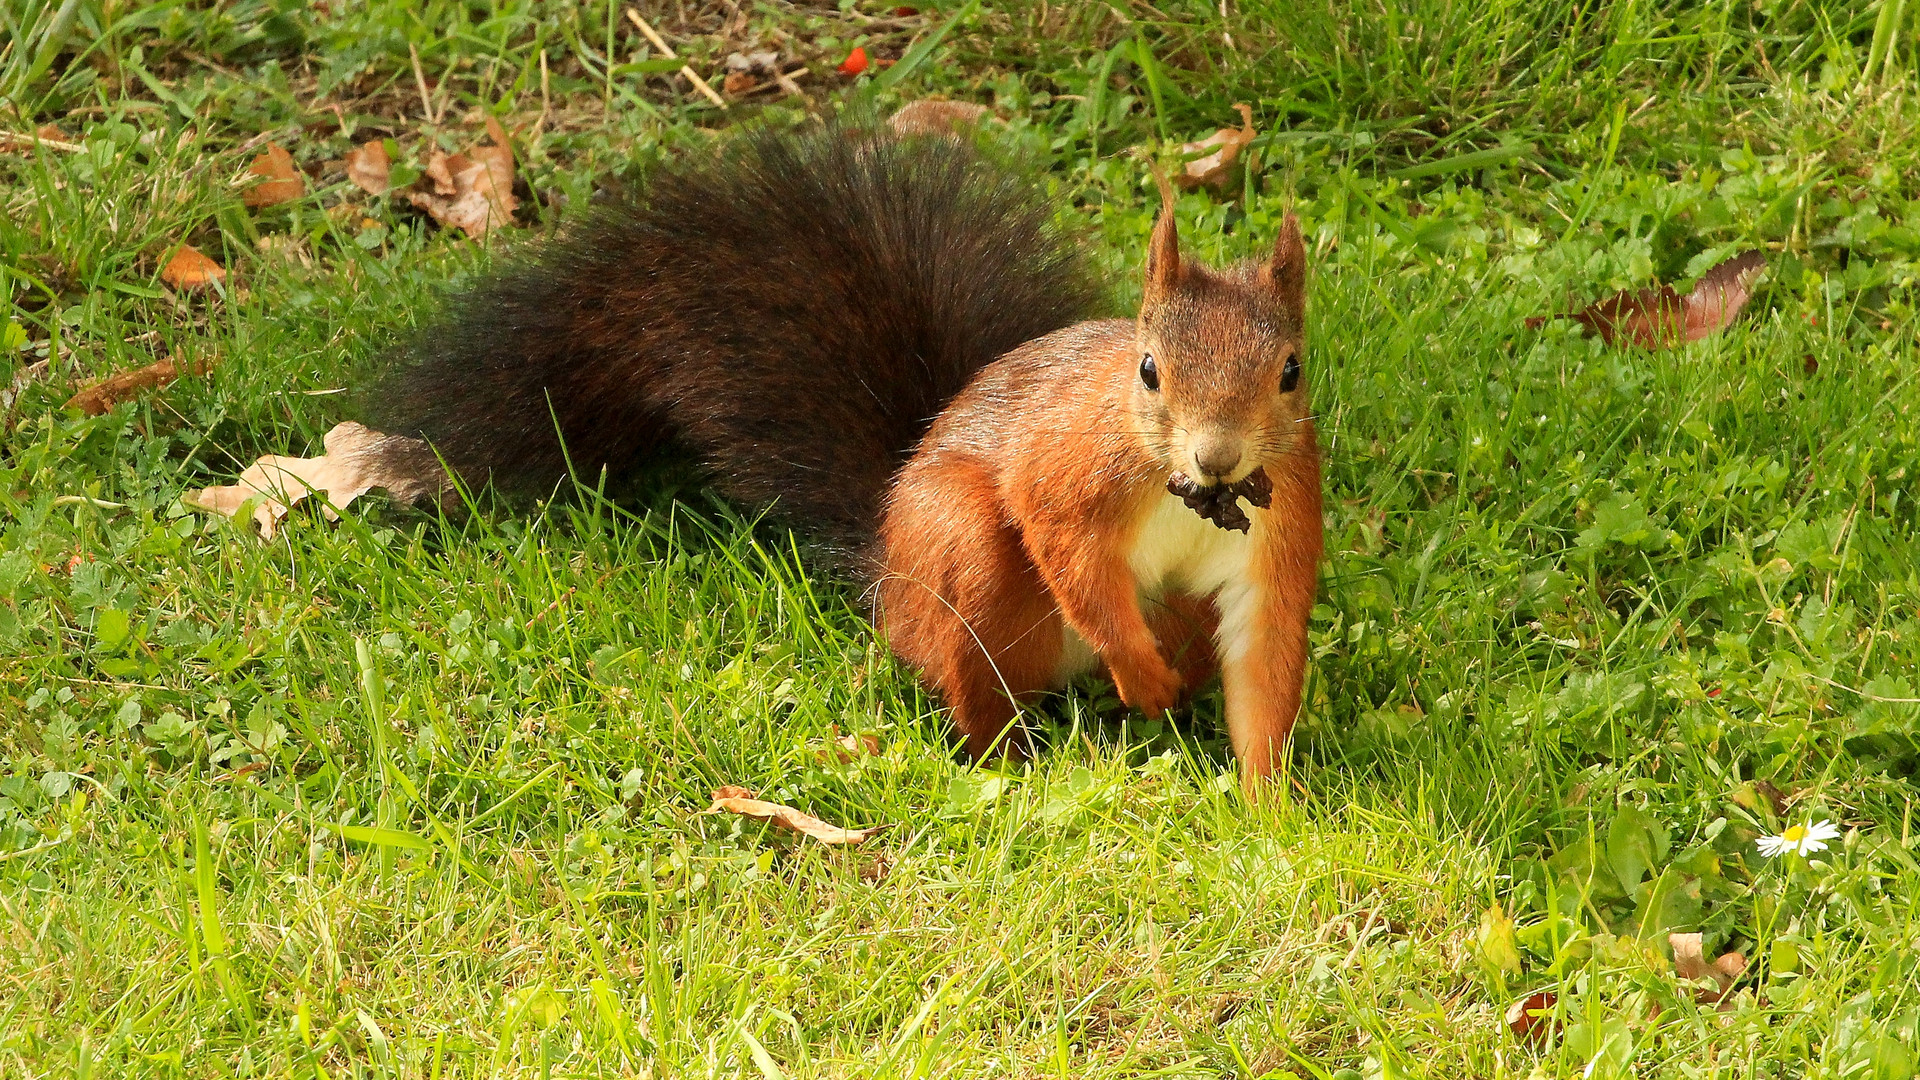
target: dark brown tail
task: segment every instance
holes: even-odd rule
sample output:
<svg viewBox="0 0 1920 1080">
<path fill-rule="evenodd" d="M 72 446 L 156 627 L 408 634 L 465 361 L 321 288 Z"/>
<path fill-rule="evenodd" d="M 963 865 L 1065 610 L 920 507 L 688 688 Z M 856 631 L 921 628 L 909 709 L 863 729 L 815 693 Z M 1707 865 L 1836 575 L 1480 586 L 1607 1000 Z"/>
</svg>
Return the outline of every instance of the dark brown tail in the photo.
<svg viewBox="0 0 1920 1080">
<path fill-rule="evenodd" d="M 678 159 L 655 170 L 639 202 L 593 211 L 556 239 L 512 261 L 459 297 L 420 335 L 408 361 L 374 389 L 365 403 L 373 427 L 426 438 L 465 480 L 525 491 L 548 491 L 568 467 L 590 484 L 603 468 L 621 475 L 667 444 L 681 447 L 711 468 L 723 493 L 750 506 L 765 506 L 837 549 L 863 550 L 870 541 L 889 478 L 938 412 L 978 369 L 1008 349 L 1091 314 L 1100 296 L 1074 242 L 1052 225 L 1053 211 L 1038 184 L 951 137 L 890 138 L 831 124 L 806 134 L 759 132 L 737 138 L 716 157 Z"/>
</svg>

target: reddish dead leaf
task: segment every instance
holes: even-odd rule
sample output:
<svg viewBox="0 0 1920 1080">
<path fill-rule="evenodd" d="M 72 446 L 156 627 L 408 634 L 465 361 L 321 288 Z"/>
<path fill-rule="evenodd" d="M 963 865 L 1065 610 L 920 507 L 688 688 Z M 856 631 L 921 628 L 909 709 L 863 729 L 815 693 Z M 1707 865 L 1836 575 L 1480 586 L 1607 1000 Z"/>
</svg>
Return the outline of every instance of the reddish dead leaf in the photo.
<svg viewBox="0 0 1920 1080">
<path fill-rule="evenodd" d="M 891 826 L 884 825 L 860 829 L 847 829 L 835 826 L 787 806 L 753 798 L 750 790 L 730 784 L 714 790 L 712 804 L 705 813 L 728 812 L 771 822 L 829 845 L 857 845 Z"/>
<path fill-rule="evenodd" d="M 978 124 L 989 115 L 986 106 L 974 103 L 949 101 L 922 100 L 909 103 L 893 114 L 888 123 L 897 135 L 952 134 L 963 128 Z"/>
<path fill-rule="evenodd" d="M 1687 296 L 1681 297 L 1667 284 L 1615 294 L 1568 316 L 1612 344 L 1633 343 L 1649 349 L 1669 349 L 1689 341 L 1699 340 L 1728 326 L 1751 296 L 1752 283 L 1767 263 L 1763 253 L 1750 250 L 1722 262 L 1701 277 Z M 1545 322 L 1541 316 L 1526 320 L 1531 328 Z"/>
<path fill-rule="evenodd" d="M 36 132 L 37 136 L 43 141 L 58 142 L 68 141 L 68 137 L 57 124 L 48 123 L 39 127 Z"/>
<path fill-rule="evenodd" d="M 507 146 L 483 145 L 462 154 L 449 155 L 437 149 L 433 151 L 423 175 L 431 190 L 407 192 L 407 200 L 445 225 L 457 227 L 476 239 L 483 238 L 490 230 L 511 224 L 517 200 L 513 193 L 513 157 Z"/>
<path fill-rule="evenodd" d="M 1553 991 L 1541 990 L 1514 1002 L 1506 1011 L 1505 1019 L 1510 1031 L 1523 1042 L 1536 1047 L 1543 1046 L 1552 1035 L 1554 1026 L 1553 1010 L 1558 997 Z"/>
<path fill-rule="evenodd" d="M 1699 279 L 1685 300 L 1685 320 L 1687 340 L 1697 340 L 1730 324 L 1750 298 L 1754 281 L 1767 264 L 1763 253 L 1751 250 L 1725 260 L 1711 269 Z"/>
<path fill-rule="evenodd" d="M 140 368 L 121 372 L 85 385 L 64 404 L 69 408 L 76 408 L 88 415 L 101 415 L 145 390 L 162 387 L 178 379 L 183 373 L 204 374 L 211 369 L 211 361 L 182 366 L 172 356 Z"/>
<path fill-rule="evenodd" d="M 1715 986 L 1695 988 L 1695 1000 L 1702 1004 L 1720 1004 L 1748 965 L 1744 954 L 1730 951 L 1708 963 L 1703 954 L 1703 934 L 1697 933 L 1669 933 L 1669 943 L 1672 949 L 1675 975 L 1684 981 L 1711 980 Z"/>
<path fill-rule="evenodd" d="M 417 439 L 386 435 L 350 421 L 337 425 L 324 436 L 325 455 L 311 459 L 272 455 L 262 457 L 242 473 L 235 485 L 206 488 L 185 501 L 202 509 L 233 518 L 249 499 L 262 499 L 252 515 L 264 539 L 270 539 L 293 505 L 317 491 L 331 504 L 322 510 L 329 520 L 337 520 L 339 511 L 373 488 L 382 488 L 398 499 L 411 502 L 440 494 L 447 487 L 446 475 L 426 443 Z"/>
<path fill-rule="evenodd" d="M 225 269 L 191 246 L 183 244 L 175 250 L 161 271 L 161 280 L 176 289 L 197 290 L 208 288 L 212 283 L 223 280 L 227 275 Z"/>
<path fill-rule="evenodd" d="M 489 112 L 485 114 L 484 119 L 485 127 L 489 137 L 496 146 L 510 149 L 511 143 L 508 135 L 503 126 L 496 117 Z"/>
<path fill-rule="evenodd" d="M 1241 128 L 1224 128 L 1202 141 L 1184 144 L 1180 148 L 1182 155 L 1203 155 L 1187 162 L 1183 172 L 1174 178 L 1182 188 L 1191 190 L 1203 186 L 1223 187 L 1231 177 L 1234 166 L 1244 148 L 1254 139 L 1256 132 L 1252 123 L 1250 105 L 1238 102 L 1233 106 L 1242 116 Z"/>
<path fill-rule="evenodd" d="M 1809 377 L 1817 373 L 1819 369 L 1819 364 L 1817 360 L 1811 353 L 1803 355 L 1803 373 Z"/>
<path fill-rule="evenodd" d="M 856 46 L 842 63 L 838 65 L 837 70 L 844 75 L 856 76 L 866 71 L 869 65 L 868 56 L 864 47 Z"/>
<path fill-rule="evenodd" d="M 757 87 L 760 81 L 751 74 L 743 71 L 735 71 L 727 73 L 722 82 L 722 91 L 728 95 L 737 96 L 743 94 Z"/>
<path fill-rule="evenodd" d="M 348 179 L 370 194 L 381 195 L 389 192 L 391 163 L 383 140 L 373 140 L 351 149 L 344 157 Z"/>
<path fill-rule="evenodd" d="M 854 734 L 840 735 L 836 726 L 828 743 L 820 751 L 820 756 L 823 761 L 849 762 L 857 758 L 878 755 L 881 751 L 879 739 L 873 734 Z"/>
<path fill-rule="evenodd" d="M 304 177 L 297 168 L 290 153 L 276 144 L 269 143 L 264 151 L 249 164 L 248 175 L 264 178 L 246 190 L 242 197 L 245 205 L 255 208 L 269 207 L 296 200 L 304 194 Z"/>
<path fill-rule="evenodd" d="M 892 14 L 898 17 L 907 17 L 919 14 L 921 10 L 917 7 L 903 5 L 892 8 Z"/>
</svg>

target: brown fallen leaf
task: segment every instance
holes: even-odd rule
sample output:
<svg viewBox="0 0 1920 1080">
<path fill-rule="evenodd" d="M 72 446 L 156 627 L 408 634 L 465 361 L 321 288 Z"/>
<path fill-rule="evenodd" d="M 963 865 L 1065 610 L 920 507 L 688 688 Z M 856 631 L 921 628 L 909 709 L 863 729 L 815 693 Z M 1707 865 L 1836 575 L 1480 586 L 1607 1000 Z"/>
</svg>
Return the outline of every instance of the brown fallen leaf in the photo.
<svg viewBox="0 0 1920 1080">
<path fill-rule="evenodd" d="M 1558 996 L 1550 990 L 1541 990 L 1515 1001 L 1506 1011 L 1505 1018 L 1509 1030 L 1521 1041 L 1535 1047 L 1543 1046 L 1553 1034 L 1554 1025 L 1552 1012 Z"/>
<path fill-rule="evenodd" d="M 1233 168 L 1243 150 L 1257 135 L 1252 122 L 1250 105 L 1237 102 L 1233 107 L 1242 115 L 1242 125 L 1238 128 L 1224 128 L 1202 141 L 1184 144 L 1179 148 L 1183 156 L 1203 155 L 1187 162 L 1182 173 L 1173 178 L 1182 188 L 1191 190 L 1203 186 L 1224 187 L 1232 175 Z"/>
<path fill-rule="evenodd" d="M 827 745 L 820 750 L 820 756 L 823 761 L 835 761 L 846 763 L 861 757 L 876 756 L 881 752 L 880 742 L 877 736 L 870 734 L 854 734 L 840 735 L 836 726 Z"/>
<path fill-rule="evenodd" d="M 32 134 L 0 131 L 0 152 L 32 153 L 39 149 L 43 149 L 74 153 L 85 149 L 82 145 L 72 142 L 55 124 L 43 125 Z"/>
<path fill-rule="evenodd" d="M 495 146 L 511 149 L 511 143 L 505 128 L 491 112 L 484 112 L 484 125 L 489 137 Z"/>
<path fill-rule="evenodd" d="M 728 812 L 771 822 L 829 845 L 857 845 L 891 826 L 883 825 L 859 829 L 847 829 L 835 826 L 787 806 L 753 798 L 750 790 L 729 784 L 714 790 L 712 804 L 705 813 Z"/>
<path fill-rule="evenodd" d="M 509 148 L 499 145 L 480 145 L 463 154 L 449 155 L 434 149 L 423 175 L 431 190 L 407 192 L 406 199 L 445 225 L 457 227 L 476 239 L 482 238 L 492 229 L 511 224 L 517 200 L 513 193 L 513 158 Z"/>
<path fill-rule="evenodd" d="M 894 133 L 901 136 L 955 134 L 966 128 L 981 123 L 990 115 L 986 106 L 974 103 L 952 101 L 918 100 L 903 106 L 890 117 L 889 124 Z"/>
<path fill-rule="evenodd" d="M 161 271 L 161 280 L 176 289 L 189 290 L 202 290 L 227 277 L 227 271 L 218 264 L 191 246 L 183 244 L 175 250 Z"/>
<path fill-rule="evenodd" d="M 1628 343 L 1651 349 L 1667 349 L 1708 336 L 1730 324 L 1750 297 L 1754 281 L 1766 265 L 1765 255 L 1758 251 L 1747 251 L 1721 262 L 1702 276 L 1684 298 L 1664 283 L 1635 291 L 1622 291 L 1568 315 L 1612 345 Z M 1544 324 L 1546 317 L 1536 316 L 1526 320 L 1531 329 Z"/>
<path fill-rule="evenodd" d="M 182 366 L 173 356 L 161 360 L 137 369 L 123 371 L 85 385 L 65 403 L 65 407 L 79 409 L 85 414 L 95 416 L 104 414 L 117 405 L 131 399 L 143 391 L 168 385 L 185 373 L 200 375 L 212 370 L 211 360 Z"/>
<path fill-rule="evenodd" d="M 242 197 L 245 205 L 254 208 L 270 207 L 299 199 L 304 193 L 304 176 L 298 169 L 291 155 L 277 144 L 269 143 L 264 151 L 251 162 L 248 168 L 249 175 L 265 178 L 246 190 Z"/>
<path fill-rule="evenodd" d="M 734 71 L 728 73 L 723 79 L 721 88 L 722 92 L 730 96 L 739 96 L 757 87 L 761 82 L 750 73 L 739 71 Z"/>
<path fill-rule="evenodd" d="M 1702 987 L 1695 990 L 1695 1000 L 1702 1004 L 1716 1004 L 1722 1002 L 1747 966 L 1746 956 L 1738 952 L 1728 951 L 1710 963 L 1703 955 L 1703 934 L 1695 933 L 1670 933 L 1668 939 L 1673 952 L 1674 972 L 1681 979 L 1690 981 L 1712 979 L 1717 988 Z"/>
<path fill-rule="evenodd" d="M 345 155 L 346 173 L 350 181 L 369 193 L 378 196 L 389 192 L 391 163 L 384 140 L 375 139 L 355 147 Z"/>
<path fill-rule="evenodd" d="M 337 520 L 339 511 L 370 490 L 380 488 L 401 501 L 416 502 L 445 493 L 450 485 L 445 472 L 425 442 L 407 437 L 386 435 L 349 420 L 334 427 L 323 437 L 325 455 L 313 458 L 270 455 L 260 458 L 240 475 L 236 484 L 206 488 L 186 500 L 191 505 L 229 517 L 236 515 L 248 500 L 264 496 L 252 515 L 264 539 L 270 539 L 293 505 L 315 492 L 324 495 L 330 505 L 322 509 L 329 520 Z"/>
</svg>

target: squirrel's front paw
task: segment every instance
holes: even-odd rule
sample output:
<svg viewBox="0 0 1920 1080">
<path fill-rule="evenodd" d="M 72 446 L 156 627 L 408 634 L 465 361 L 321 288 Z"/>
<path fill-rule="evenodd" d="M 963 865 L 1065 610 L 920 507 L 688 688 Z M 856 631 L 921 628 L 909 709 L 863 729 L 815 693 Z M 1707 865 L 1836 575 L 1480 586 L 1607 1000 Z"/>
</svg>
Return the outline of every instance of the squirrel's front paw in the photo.
<svg viewBox="0 0 1920 1080">
<path fill-rule="evenodd" d="M 1130 707 L 1151 716 L 1156 716 L 1175 707 L 1179 701 L 1183 686 L 1181 676 L 1156 655 L 1150 664 L 1142 664 L 1123 671 L 1120 665 L 1112 665 L 1111 673 L 1121 698 Z"/>
</svg>

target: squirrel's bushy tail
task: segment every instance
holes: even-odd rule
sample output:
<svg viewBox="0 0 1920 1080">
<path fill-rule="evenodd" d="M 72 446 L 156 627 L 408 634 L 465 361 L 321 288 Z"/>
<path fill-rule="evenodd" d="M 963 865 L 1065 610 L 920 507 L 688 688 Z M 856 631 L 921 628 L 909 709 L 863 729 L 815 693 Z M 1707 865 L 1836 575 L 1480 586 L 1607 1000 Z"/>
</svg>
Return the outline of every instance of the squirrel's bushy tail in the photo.
<svg viewBox="0 0 1920 1080">
<path fill-rule="evenodd" d="M 897 138 L 832 123 L 801 134 L 760 131 L 735 138 L 716 155 L 672 160 L 653 171 L 644 194 L 629 204 L 595 209 L 554 240 L 510 261 L 449 305 L 418 337 L 410 357 L 366 398 L 375 428 L 426 438 L 464 480 L 522 490 L 548 490 L 571 467 L 589 484 L 601 472 L 626 473 L 663 445 L 678 445 L 711 468 L 723 493 L 752 506 L 766 505 L 835 548 L 861 550 L 873 535 L 887 483 L 932 418 L 980 367 L 1017 345 L 1089 315 L 1099 295 L 1072 239 L 1053 227 L 1050 203 L 1035 180 L 990 162 L 956 137 Z"/>
</svg>

